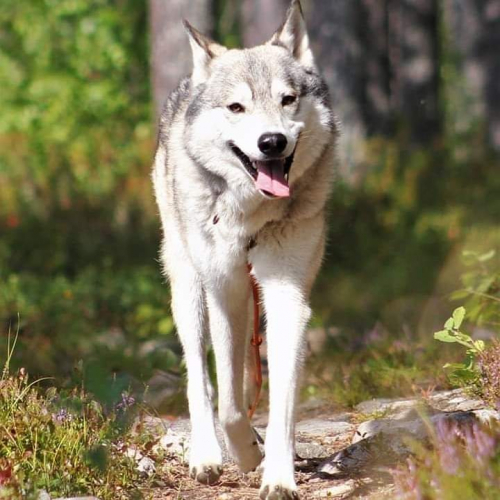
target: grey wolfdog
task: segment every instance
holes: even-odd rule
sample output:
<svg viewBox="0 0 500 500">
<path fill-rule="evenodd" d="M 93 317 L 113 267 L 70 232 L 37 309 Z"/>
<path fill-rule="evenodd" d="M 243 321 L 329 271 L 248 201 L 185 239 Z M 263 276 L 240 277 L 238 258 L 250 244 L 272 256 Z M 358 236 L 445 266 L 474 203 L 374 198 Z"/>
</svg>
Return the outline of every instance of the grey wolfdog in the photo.
<svg viewBox="0 0 500 500">
<path fill-rule="evenodd" d="M 230 50 L 208 39 L 185 22 L 193 56 L 193 74 L 182 81 L 166 102 L 160 124 L 159 143 L 154 162 L 153 181 L 163 229 L 161 261 L 171 284 L 173 317 L 183 346 L 188 376 L 187 389 L 191 422 L 190 474 L 200 482 L 213 484 L 222 474 L 222 455 L 215 428 L 211 387 L 207 371 L 205 339 L 210 334 L 217 365 L 219 419 L 228 451 L 243 473 L 255 469 L 263 458 L 246 411 L 253 397 L 253 365 L 250 350 L 251 285 L 247 269 L 248 262 L 259 287 L 266 319 L 270 389 L 270 407 L 260 499 L 298 499 L 294 473 L 294 414 L 298 390 L 298 380 L 305 355 L 305 331 L 310 315 L 308 297 L 323 256 L 326 230 L 325 207 L 333 179 L 336 124 L 330 107 L 327 88 L 315 65 L 299 1 L 293 0 L 283 24 L 267 43 L 250 49 Z"/>
</svg>

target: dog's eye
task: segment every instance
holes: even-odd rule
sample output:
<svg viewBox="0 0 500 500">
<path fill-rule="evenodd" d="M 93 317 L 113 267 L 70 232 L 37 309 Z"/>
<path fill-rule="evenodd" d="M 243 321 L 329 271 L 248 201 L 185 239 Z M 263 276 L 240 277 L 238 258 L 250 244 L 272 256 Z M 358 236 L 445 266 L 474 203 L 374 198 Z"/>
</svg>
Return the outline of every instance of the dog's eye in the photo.
<svg viewBox="0 0 500 500">
<path fill-rule="evenodd" d="M 244 106 L 239 103 L 233 103 L 228 106 L 228 108 L 229 110 L 234 113 L 243 113 L 245 110 Z"/>
<path fill-rule="evenodd" d="M 287 106 L 293 104 L 297 99 L 298 98 L 294 95 L 287 95 L 282 98 L 282 106 Z"/>
</svg>

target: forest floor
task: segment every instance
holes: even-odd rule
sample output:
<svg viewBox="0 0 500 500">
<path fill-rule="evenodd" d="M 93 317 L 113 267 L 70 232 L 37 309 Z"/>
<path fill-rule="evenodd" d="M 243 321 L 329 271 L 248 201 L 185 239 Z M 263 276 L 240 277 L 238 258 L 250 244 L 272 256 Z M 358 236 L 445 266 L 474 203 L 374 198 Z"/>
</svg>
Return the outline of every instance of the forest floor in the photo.
<svg viewBox="0 0 500 500">
<path fill-rule="evenodd" d="M 302 451 L 301 460 L 296 459 L 296 480 L 301 499 L 318 498 L 375 498 L 374 494 L 386 493 L 385 498 L 390 498 L 393 487 L 390 474 L 382 474 L 377 478 L 357 474 L 352 477 L 345 477 L 337 479 L 329 478 L 317 472 L 317 467 L 325 458 L 348 447 L 355 432 L 355 426 L 348 423 L 348 419 L 356 420 L 356 414 L 335 413 L 329 410 L 328 405 L 317 407 L 314 412 L 308 411 L 301 413 L 307 425 L 318 425 L 318 431 L 311 433 L 298 431 L 298 451 Z M 159 488 L 153 492 L 153 500 L 258 500 L 261 475 L 260 471 L 242 474 L 233 462 L 227 461 L 224 466 L 224 472 L 219 482 L 210 486 L 203 485 L 190 478 L 187 464 L 178 457 L 172 457 L 168 465 L 169 477 L 166 487 Z M 260 434 L 266 422 L 266 416 L 262 414 L 256 417 L 256 426 Z M 186 421 L 180 420 L 175 427 L 184 427 Z M 338 423 L 338 433 L 334 433 Z"/>
<path fill-rule="evenodd" d="M 340 411 L 321 401 L 315 400 L 304 405 L 299 410 L 296 433 L 296 480 L 301 499 L 331 498 L 336 499 L 366 499 L 373 500 L 397 498 L 392 472 L 409 454 L 405 442 L 408 437 L 423 441 L 426 434 L 426 418 L 434 423 L 443 418 L 459 420 L 484 416 L 484 403 L 469 397 L 458 390 L 437 392 L 429 396 L 426 401 L 417 398 L 375 399 L 357 405 L 353 411 L 347 412 Z M 257 471 L 242 475 L 233 464 L 227 459 L 220 481 L 211 486 L 204 486 L 190 478 L 186 461 L 189 434 L 189 421 L 183 418 L 165 424 L 167 428 L 166 437 L 163 442 L 164 449 L 172 452 L 168 459 L 164 485 L 152 491 L 154 500 L 258 500 L 261 473 Z M 255 416 L 254 424 L 259 434 L 265 437 L 266 413 Z"/>
</svg>

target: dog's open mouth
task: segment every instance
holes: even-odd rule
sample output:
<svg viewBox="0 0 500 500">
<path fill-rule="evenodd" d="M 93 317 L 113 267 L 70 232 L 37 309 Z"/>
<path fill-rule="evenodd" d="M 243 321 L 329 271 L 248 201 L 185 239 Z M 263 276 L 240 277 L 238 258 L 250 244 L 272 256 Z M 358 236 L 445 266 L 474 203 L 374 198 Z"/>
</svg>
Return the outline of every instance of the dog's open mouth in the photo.
<svg viewBox="0 0 500 500">
<path fill-rule="evenodd" d="M 273 197 L 290 197 L 290 189 L 288 181 L 290 169 L 293 163 L 294 153 L 286 158 L 263 161 L 253 161 L 238 148 L 234 143 L 230 143 L 231 149 L 241 162 L 247 171 L 255 181 L 256 187 L 266 195 Z"/>
</svg>

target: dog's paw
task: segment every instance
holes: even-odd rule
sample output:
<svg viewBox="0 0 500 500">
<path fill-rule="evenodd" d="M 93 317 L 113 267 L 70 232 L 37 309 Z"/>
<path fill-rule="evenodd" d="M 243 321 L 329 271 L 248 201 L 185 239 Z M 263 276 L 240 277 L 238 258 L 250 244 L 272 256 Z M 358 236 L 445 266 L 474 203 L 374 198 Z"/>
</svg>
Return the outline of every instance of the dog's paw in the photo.
<svg viewBox="0 0 500 500">
<path fill-rule="evenodd" d="M 297 492 L 280 485 L 271 486 L 267 485 L 262 487 L 259 498 L 262 500 L 299 500 L 299 496 Z"/>
<path fill-rule="evenodd" d="M 202 484 L 211 485 L 217 482 L 222 474 L 223 470 L 221 465 L 215 464 L 207 465 L 194 466 L 190 467 L 190 474 L 191 478 L 197 481 Z"/>
<path fill-rule="evenodd" d="M 243 449 L 238 450 L 240 453 L 236 453 L 233 448 L 232 454 L 240 470 L 244 473 L 246 473 L 254 470 L 261 464 L 263 456 L 259 448 L 257 440 L 254 440 L 250 446 Z"/>
<path fill-rule="evenodd" d="M 240 421 L 233 422 L 225 427 L 226 435 L 226 442 L 229 453 L 236 463 L 242 473 L 246 473 L 255 470 L 262 460 L 263 456 L 258 443 L 259 439 L 255 432 L 249 424 L 248 420 L 245 415 Z"/>
</svg>

